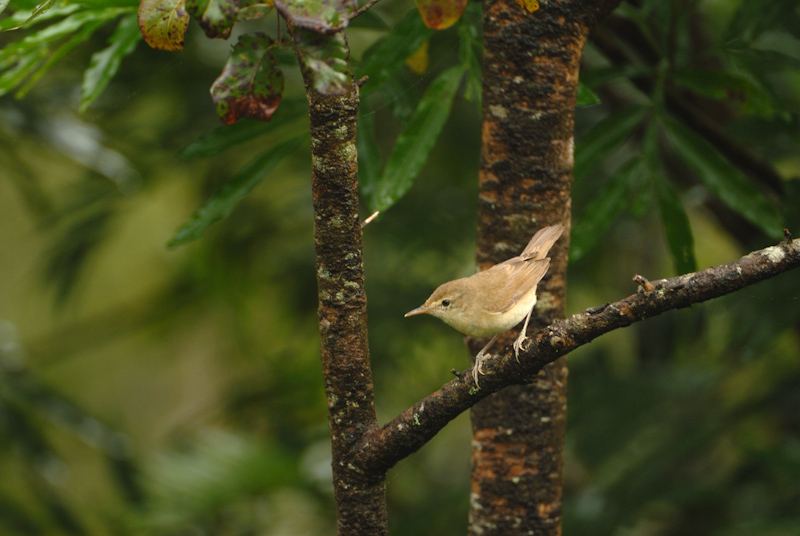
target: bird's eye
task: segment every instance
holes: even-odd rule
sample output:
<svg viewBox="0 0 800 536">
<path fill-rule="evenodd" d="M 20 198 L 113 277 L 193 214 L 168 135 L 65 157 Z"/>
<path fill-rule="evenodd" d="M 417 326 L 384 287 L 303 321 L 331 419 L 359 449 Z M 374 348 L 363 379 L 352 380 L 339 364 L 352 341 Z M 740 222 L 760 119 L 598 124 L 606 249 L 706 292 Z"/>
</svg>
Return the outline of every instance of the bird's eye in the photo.
<svg viewBox="0 0 800 536">
<path fill-rule="evenodd" d="M 449 299 L 445 299 L 441 302 L 442 306 L 447 307 L 451 304 L 451 301 Z"/>
</svg>

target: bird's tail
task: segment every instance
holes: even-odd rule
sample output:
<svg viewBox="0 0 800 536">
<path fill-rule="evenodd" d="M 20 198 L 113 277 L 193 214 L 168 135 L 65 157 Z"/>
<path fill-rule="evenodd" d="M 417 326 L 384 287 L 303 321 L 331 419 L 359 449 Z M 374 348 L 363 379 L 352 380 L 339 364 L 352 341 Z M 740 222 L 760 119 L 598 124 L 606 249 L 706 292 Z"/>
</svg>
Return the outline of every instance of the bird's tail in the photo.
<svg viewBox="0 0 800 536">
<path fill-rule="evenodd" d="M 559 224 L 552 226 L 546 227 L 538 231 L 533 237 L 520 255 L 524 260 L 533 259 L 543 259 L 553 245 L 561 235 L 563 231 L 563 226 Z"/>
</svg>

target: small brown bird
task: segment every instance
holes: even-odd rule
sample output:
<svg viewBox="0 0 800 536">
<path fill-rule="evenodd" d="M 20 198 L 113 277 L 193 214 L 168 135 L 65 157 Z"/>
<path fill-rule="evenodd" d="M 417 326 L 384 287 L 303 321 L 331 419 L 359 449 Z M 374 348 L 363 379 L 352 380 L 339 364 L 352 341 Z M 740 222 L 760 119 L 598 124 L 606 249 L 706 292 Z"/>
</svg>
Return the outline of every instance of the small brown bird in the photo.
<svg viewBox="0 0 800 536">
<path fill-rule="evenodd" d="M 524 319 L 524 327 L 513 345 L 517 359 L 520 346 L 526 339 L 526 332 L 532 311 L 537 299 L 536 286 L 548 271 L 550 260 L 546 255 L 563 231 L 561 224 L 540 229 L 533 237 L 520 255 L 512 258 L 471 276 L 447 282 L 438 287 L 423 305 L 405 314 L 406 317 L 425 313 L 437 317 L 463 334 L 473 337 L 484 337 L 493 336 L 487 345 L 477 354 L 472 376 L 478 386 L 478 375 L 482 373 L 483 362 L 490 357 L 486 352 L 500 334 L 514 327 Z"/>
</svg>

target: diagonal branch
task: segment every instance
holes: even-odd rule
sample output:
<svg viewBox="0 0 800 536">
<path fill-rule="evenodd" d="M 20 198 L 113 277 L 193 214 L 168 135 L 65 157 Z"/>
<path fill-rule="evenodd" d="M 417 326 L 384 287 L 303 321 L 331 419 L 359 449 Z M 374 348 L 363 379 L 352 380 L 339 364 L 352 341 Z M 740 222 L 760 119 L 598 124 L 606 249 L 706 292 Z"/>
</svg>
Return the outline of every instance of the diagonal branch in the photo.
<svg viewBox="0 0 800 536">
<path fill-rule="evenodd" d="M 524 345 L 518 364 L 509 346 L 485 364 L 480 389 L 476 389 L 469 370 L 459 373 L 457 378 L 402 413 L 384 426 L 365 435 L 355 456 L 354 464 L 365 470 L 386 470 L 405 457 L 419 449 L 450 421 L 488 395 L 532 377 L 547 364 L 604 334 L 671 310 L 683 308 L 726 295 L 800 266 L 800 239 L 792 240 L 787 231 L 787 240 L 777 245 L 753 252 L 731 263 L 668 279 L 649 282 L 653 289 L 644 282 L 637 293 L 617 302 L 588 309 L 567 319 L 556 322 L 532 336 Z"/>
</svg>

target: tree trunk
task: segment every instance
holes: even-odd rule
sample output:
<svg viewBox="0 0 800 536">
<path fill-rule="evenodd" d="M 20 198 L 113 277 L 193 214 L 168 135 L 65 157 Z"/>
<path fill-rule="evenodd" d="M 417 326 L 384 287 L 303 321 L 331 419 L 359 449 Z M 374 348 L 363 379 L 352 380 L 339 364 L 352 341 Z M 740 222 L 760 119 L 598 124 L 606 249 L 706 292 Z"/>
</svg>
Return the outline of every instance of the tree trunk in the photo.
<svg viewBox="0 0 800 536">
<path fill-rule="evenodd" d="M 484 4 L 483 113 L 483 134 L 479 181 L 477 258 L 482 270 L 519 253 L 537 229 L 561 222 L 567 230 L 551 251 L 551 271 L 539 285 L 538 301 L 528 329 L 529 334 L 565 316 L 565 281 L 569 241 L 573 155 L 573 127 L 581 52 L 590 27 L 599 16 L 610 11 L 617 2 L 548 2 L 538 11 L 529 14 L 513 0 L 487 0 Z M 469 521 L 469 534 L 518 534 L 555 535 L 561 533 L 562 464 L 565 427 L 567 365 L 563 357 L 543 369 L 532 384 L 508 387 L 475 405 L 472 410 L 473 437 L 472 482 Z M 512 341 L 517 335 L 510 333 L 501 338 L 498 345 Z M 480 348 L 480 341 L 471 341 L 473 353 Z"/>
<path fill-rule="evenodd" d="M 349 93 L 342 95 L 323 95 L 315 90 L 311 70 L 303 69 L 309 105 L 312 158 L 312 189 L 314 209 L 314 234 L 319 307 L 318 312 L 321 337 L 321 353 L 332 445 L 332 463 L 339 536 L 379 536 L 387 533 L 385 470 L 365 471 L 352 456 L 353 451 L 365 435 L 377 428 L 367 334 L 367 315 L 363 263 L 363 238 L 359 213 L 356 137 L 357 114 L 359 101 L 358 88 L 353 83 Z"/>
</svg>

